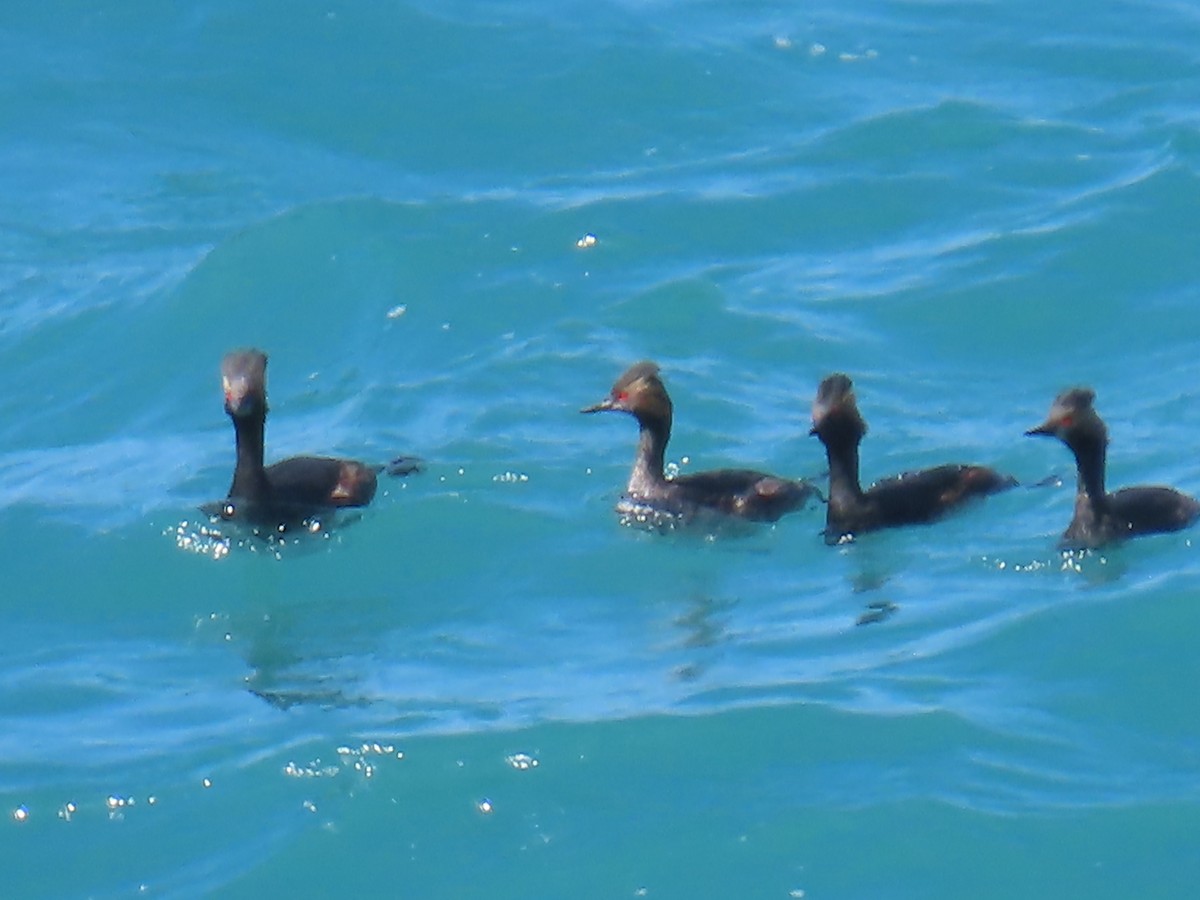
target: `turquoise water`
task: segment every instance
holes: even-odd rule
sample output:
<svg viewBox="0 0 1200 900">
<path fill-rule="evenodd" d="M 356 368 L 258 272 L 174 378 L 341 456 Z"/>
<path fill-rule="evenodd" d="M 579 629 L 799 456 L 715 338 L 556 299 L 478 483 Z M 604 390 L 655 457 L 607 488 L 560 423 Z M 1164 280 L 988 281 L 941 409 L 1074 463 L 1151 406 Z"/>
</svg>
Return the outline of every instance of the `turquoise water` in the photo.
<svg viewBox="0 0 1200 900">
<path fill-rule="evenodd" d="M 1110 427 L 1110 483 L 1165 482 L 1200 493 L 1196 284 L 1200 284 L 1200 11 L 1190 3 L 563 3 L 202 3 L 24 4 L 0 15 L 0 535 L 5 643 L 0 662 L 0 866 L 8 897 L 377 896 L 420 897 L 1183 897 L 1200 881 L 1200 741 L 1196 532 L 1162 536 L 1079 558 L 1054 551 L 1072 505 L 1071 463 L 1060 445 L 1022 438 L 1064 385 L 1091 383 Z M 817 381 L 832 370 L 852 374 L 871 431 L 864 445 L 864 478 L 951 460 L 985 462 L 1033 483 L 1057 474 L 1063 485 L 1005 493 L 941 523 L 824 547 L 818 508 L 743 534 L 648 534 L 617 526 L 613 513 L 636 441 L 632 420 L 577 415 L 638 358 L 660 362 L 677 410 L 670 459 L 687 471 L 733 464 L 819 477 L 824 461 L 807 419 Z M 428 470 L 385 487 L 362 519 L 279 549 L 204 537 L 194 507 L 228 489 L 233 441 L 218 391 L 220 354 L 246 344 L 271 352 L 268 456 L 334 451 L 372 460 L 419 453 Z"/>
</svg>

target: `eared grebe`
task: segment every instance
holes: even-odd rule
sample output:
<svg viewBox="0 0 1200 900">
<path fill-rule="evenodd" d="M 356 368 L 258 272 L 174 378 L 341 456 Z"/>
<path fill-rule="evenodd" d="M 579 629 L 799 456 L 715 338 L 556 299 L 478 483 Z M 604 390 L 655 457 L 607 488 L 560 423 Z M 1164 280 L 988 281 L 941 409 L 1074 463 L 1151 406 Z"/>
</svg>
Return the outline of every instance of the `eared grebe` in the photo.
<svg viewBox="0 0 1200 900">
<path fill-rule="evenodd" d="M 837 543 L 858 533 L 889 527 L 933 521 L 974 496 L 990 494 L 1014 486 L 1016 480 L 983 466 L 949 464 L 895 476 L 879 481 L 865 491 L 861 489 L 859 478 L 859 445 L 867 430 L 867 424 L 858 410 L 851 380 L 845 374 L 833 374 L 821 381 L 812 409 L 813 432 L 825 446 L 830 472 L 830 481 L 825 536 L 828 543 Z"/>
<path fill-rule="evenodd" d="M 222 360 L 221 369 L 226 411 L 233 421 L 236 437 L 236 466 L 226 502 L 204 506 L 205 511 L 258 526 L 283 529 L 301 524 L 310 517 L 337 508 L 366 506 L 377 491 L 375 469 L 361 462 L 336 458 L 297 456 L 264 467 L 264 436 L 267 407 L 265 384 L 266 354 L 251 348 L 229 353 Z"/>
<path fill-rule="evenodd" d="M 1105 489 L 1105 466 L 1108 437 L 1105 424 L 1093 408 L 1094 392 L 1088 388 L 1073 388 L 1060 393 L 1056 398 L 1044 423 L 1026 432 L 1027 435 L 1047 435 L 1059 438 L 1074 453 L 1078 474 L 1074 516 L 1059 542 L 1063 548 L 1089 548 L 1136 535 L 1179 530 L 1193 523 L 1200 514 L 1200 502 L 1170 487 L 1156 486 L 1125 488 L 1110 494 Z"/>
<path fill-rule="evenodd" d="M 806 482 L 790 480 L 751 470 L 727 469 L 666 478 L 664 471 L 665 450 L 670 437 L 673 406 L 654 362 L 643 361 L 631 366 L 614 384 L 609 397 L 580 412 L 621 411 L 635 416 L 640 428 L 639 444 L 626 490 L 626 497 L 633 505 L 687 520 L 707 511 L 752 521 L 775 521 L 785 514 L 801 507 L 816 490 Z"/>
</svg>

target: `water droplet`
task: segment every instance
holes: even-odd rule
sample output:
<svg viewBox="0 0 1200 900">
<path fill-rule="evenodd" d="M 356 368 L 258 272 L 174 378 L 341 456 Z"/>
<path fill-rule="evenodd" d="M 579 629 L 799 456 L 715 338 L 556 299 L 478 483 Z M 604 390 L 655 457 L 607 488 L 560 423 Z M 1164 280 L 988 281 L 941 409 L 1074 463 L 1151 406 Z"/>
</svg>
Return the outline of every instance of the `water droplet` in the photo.
<svg viewBox="0 0 1200 900">
<path fill-rule="evenodd" d="M 536 758 L 524 753 L 518 753 L 506 757 L 506 761 L 511 767 L 520 771 L 528 770 L 539 766 L 539 760 Z"/>
</svg>

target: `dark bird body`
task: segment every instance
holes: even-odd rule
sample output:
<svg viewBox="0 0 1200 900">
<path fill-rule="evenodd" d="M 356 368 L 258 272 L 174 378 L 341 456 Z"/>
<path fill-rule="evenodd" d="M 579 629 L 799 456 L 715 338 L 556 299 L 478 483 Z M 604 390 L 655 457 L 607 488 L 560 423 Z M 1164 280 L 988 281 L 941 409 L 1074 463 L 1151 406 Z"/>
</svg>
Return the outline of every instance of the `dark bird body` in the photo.
<svg viewBox="0 0 1200 900">
<path fill-rule="evenodd" d="M 267 408 L 265 381 L 266 355 L 256 349 L 231 352 L 224 357 L 221 368 L 226 411 L 234 424 L 236 444 L 236 465 L 227 501 L 205 507 L 205 511 L 258 526 L 283 529 L 297 526 L 324 512 L 347 507 L 360 507 L 369 504 L 375 494 L 377 481 L 374 468 L 358 461 L 328 457 L 296 456 L 264 467 L 264 439 Z"/>
<path fill-rule="evenodd" d="M 994 493 L 1016 485 L 1013 479 L 984 466 L 949 464 L 882 479 L 864 491 L 859 479 L 859 446 L 867 431 L 867 424 L 858 410 L 851 380 L 842 373 L 825 378 L 819 387 L 812 411 L 813 432 L 825 446 L 830 472 L 830 482 L 825 535 L 827 543 L 835 543 L 859 533 L 897 526 L 932 522 L 974 497 Z"/>
<path fill-rule="evenodd" d="M 1072 451 L 1077 465 L 1077 487 L 1073 517 L 1061 538 L 1060 545 L 1065 548 L 1091 548 L 1138 535 L 1176 531 L 1191 525 L 1200 515 L 1200 504 L 1193 498 L 1167 486 L 1135 486 L 1108 493 L 1105 486 L 1106 452 L 1108 440 L 1107 427 L 1093 408 L 1094 392 L 1087 388 L 1072 388 L 1060 394 L 1053 403 L 1046 421 L 1025 433 L 1057 437 Z"/>
<path fill-rule="evenodd" d="M 664 471 L 665 450 L 671 434 L 673 406 L 659 375 L 659 367 L 651 362 L 640 362 L 628 369 L 615 383 L 608 398 L 580 412 L 620 411 L 634 416 L 640 428 L 638 448 L 626 489 L 625 506 L 640 506 L 686 520 L 708 512 L 749 521 L 774 522 L 787 513 L 802 507 L 815 492 L 810 484 L 748 469 L 725 469 L 667 478 Z"/>
</svg>

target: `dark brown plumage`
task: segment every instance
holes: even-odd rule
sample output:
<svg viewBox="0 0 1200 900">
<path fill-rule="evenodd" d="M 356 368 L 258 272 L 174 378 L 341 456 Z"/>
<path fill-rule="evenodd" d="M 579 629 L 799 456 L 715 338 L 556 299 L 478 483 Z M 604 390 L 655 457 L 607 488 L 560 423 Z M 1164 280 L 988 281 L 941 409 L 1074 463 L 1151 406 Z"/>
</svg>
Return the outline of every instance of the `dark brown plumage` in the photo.
<svg viewBox="0 0 1200 900">
<path fill-rule="evenodd" d="M 644 360 L 632 366 L 615 382 L 608 398 L 580 412 L 620 411 L 630 414 L 637 420 L 640 431 L 638 448 L 626 490 L 627 498 L 663 513 L 688 519 L 706 511 L 751 521 L 775 521 L 785 514 L 802 507 L 816 491 L 806 482 L 786 479 L 753 470 L 725 469 L 667 478 L 664 469 L 665 452 L 672 428 L 673 406 L 655 363 Z"/>
<path fill-rule="evenodd" d="M 868 428 L 858 409 L 851 379 L 839 373 L 825 378 L 820 384 L 812 409 L 813 433 L 825 446 L 830 472 L 830 484 L 825 535 L 827 543 L 835 543 L 859 533 L 890 527 L 934 521 L 973 497 L 994 493 L 1016 485 L 1015 480 L 984 466 L 949 464 L 890 477 L 879 481 L 864 491 L 859 481 L 859 445 Z"/>
<path fill-rule="evenodd" d="M 242 520 L 254 525 L 283 529 L 295 526 L 320 513 L 339 508 L 364 506 L 370 503 L 376 491 L 375 469 L 358 461 L 328 457 L 296 456 L 264 467 L 264 438 L 267 407 L 265 381 L 266 355 L 257 349 L 232 351 L 223 358 L 221 368 L 226 411 L 234 423 L 236 439 L 236 465 L 226 503 L 216 504 L 215 511 L 224 518 Z"/>
<path fill-rule="evenodd" d="M 1180 530 L 1193 523 L 1200 515 L 1200 504 L 1195 499 L 1172 488 L 1163 486 L 1136 486 L 1108 493 L 1105 486 L 1106 451 L 1108 440 L 1107 428 L 1093 407 L 1095 395 L 1092 389 L 1077 387 L 1061 392 L 1055 400 L 1045 421 L 1025 434 L 1057 437 L 1071 450 L 1077 464 L 1077 490 L 1073 517 L 1060 541 L 1061 546 L 1069 548 L 1087 548 L 1138 535 Z"/>
</svg>

